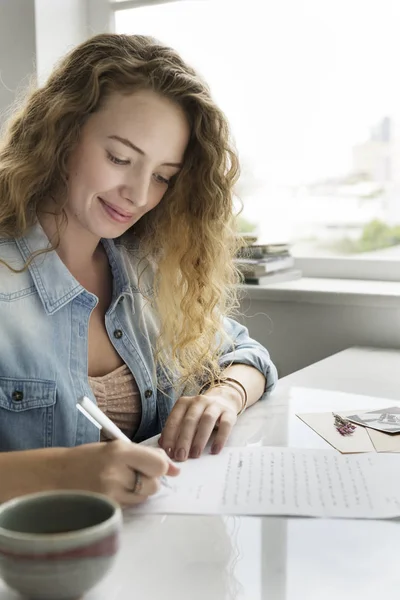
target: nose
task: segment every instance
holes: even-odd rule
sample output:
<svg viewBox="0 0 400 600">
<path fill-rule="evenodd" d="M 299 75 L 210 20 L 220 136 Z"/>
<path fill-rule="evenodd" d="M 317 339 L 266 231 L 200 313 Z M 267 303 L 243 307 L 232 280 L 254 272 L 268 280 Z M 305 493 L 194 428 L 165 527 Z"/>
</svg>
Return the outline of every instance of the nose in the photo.
<svg viewBox="0 0 400 600">
<path fill-rule="evenodd" d="M 135 173 L 131 173 L 128 179 L 125 183 L 122 193 L 124 197 L 130 201 L 135 207 L 140 208 L 144 207 L 148 202 L 149 194 L 150 178 L 143 170 Z"/>
</svg>

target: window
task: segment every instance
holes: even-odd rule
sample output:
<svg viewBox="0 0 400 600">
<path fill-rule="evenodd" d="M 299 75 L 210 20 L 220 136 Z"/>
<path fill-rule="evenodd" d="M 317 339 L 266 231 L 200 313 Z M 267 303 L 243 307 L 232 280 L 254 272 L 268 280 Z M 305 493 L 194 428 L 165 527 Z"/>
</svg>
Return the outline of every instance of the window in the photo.
<svg viewBox="0 0 400 600">
<path fill-rule="evenodd" d="M 306 258 L 302 264 L 318 264 L 329 270 L 328 264 L 338 267 L 348 258 L 345 277 L 358 277 L 364 272 L 372 278 L 400 280 L 400 119 L 400 84 L 397 75 L 397 58 L 400 54 L 400 40 L 397 29 L 400 12 L 399 0 L 268 0 L 189 0 L 132 8 L 137 3 L 116 0 L 114 6 L 116 32 L 149 34 L 172 46 L 208 80 L 215 99 L 229 119 L 242 164 L 238 193 L 244 204 L 241 220 L 242 227 L 256 230 L 262 240 L 273 242 L 291 242 L 294 255 Z"/>
</svg>

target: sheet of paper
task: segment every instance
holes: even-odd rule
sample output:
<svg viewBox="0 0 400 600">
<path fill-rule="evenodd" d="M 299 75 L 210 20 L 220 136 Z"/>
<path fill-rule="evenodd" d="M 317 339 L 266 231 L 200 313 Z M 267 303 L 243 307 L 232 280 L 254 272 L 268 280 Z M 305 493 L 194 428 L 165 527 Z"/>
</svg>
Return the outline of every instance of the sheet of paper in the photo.
<svg viewBox="0 0 400 600">
<path fill-rule="evenodd" d="M 171 478 L 172 489 L 163 488 L 160 492 L 145 503 L 131 510 L 135 514 L 220 514 L 243 515 L 287 515 L 317 517 L 367 518 L 382 518 L 400 516 L 400 477 L 393 478 L 393 470 L 399 471 L 400 457 L 386 454 L 341 455 L 333 451 L 271 447 L 244 447 L 240 448 L 225 448 L 219 456 L 204 455 L 200 458 L 183 463 L 181 474 L 176 478 Z"/>
<path fill-rule="evenodd" d="M 297 414 L 298 417 L 331 445 L 342 453 L 355 453 L 374 452 L 375 448 L 366 429 L 362 427 L 357 427 L 352 435 L 347 436 L 343 436 L 338 432 L 334 426 L 334 419 L 331 411 L 321 413 L 307 413 Z M 340 411 L 340 416 L 345 416 L 346 411 Z M 355 411 L 348 411 L 352 413 Z"/>
<path fill-rule="evenodd" d="M 159 447 L 158 441 L 160 437 L 160 434 L 158 434 L 141 442 L 140 443 L 141 445 L 157 448 Z"/>
</svg>

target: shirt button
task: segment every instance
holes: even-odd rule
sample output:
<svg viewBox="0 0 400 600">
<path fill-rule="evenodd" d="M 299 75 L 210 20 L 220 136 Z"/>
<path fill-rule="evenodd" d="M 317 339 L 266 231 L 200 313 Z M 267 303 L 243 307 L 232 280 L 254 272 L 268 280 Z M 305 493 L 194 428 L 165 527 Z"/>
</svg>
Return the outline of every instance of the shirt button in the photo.
<svg viewBox="0 0 400 600">
<path fill-rule="evenodd" d="M 13 400 L 18 402 L 23 400 L 24 395 L 23 392 L 15 390 L 12 394 L 12 398 Z"/>
<path fill-rule="evenodd" d="M 116 339 L 120 339 L 123 335 L 123 333 L 120 329 L 116 329 L 113 334 Z"/>
<path fill-rule="evenodd" d="M 145 392 L 145 398 L 150 398 L 153 394 L 152 390 L 151 389 L 147 389 Z"/>
</svg>

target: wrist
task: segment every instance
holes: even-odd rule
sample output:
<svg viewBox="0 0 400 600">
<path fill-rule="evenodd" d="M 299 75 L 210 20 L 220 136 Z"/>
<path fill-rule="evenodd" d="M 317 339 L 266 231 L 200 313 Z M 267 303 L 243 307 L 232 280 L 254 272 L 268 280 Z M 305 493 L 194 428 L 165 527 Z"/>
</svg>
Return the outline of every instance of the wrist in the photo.
<svg viewBox="0 0 400 600">
<path fill-rule="evenodd" d="M 228 400 L 232 405 L 236 413 L 239 414 L 242 408 L 243 404 L 243 398 L 241 392 L 237 389 L 232 386 L 222 383 L 220 383 L 210 388 L 202 395 L 210 395 L 222 397 L 224 400 Z"/>
<path fill-rule="evenodd" d="M 238 380 L 234 378 L 230 377 L 226 377 L 214 380 L 211 384 L 204 384 L 201 388 L 199 394 L 201 395 L 207 386 L 207 390 L 213 390 L 220 387 L 226 388 L 230 388 L 237 392 L 240 396 L 241 400 L 241 404 L 239 409 L 237 412 L 237 416 L 239 416 L 246 410 L 248 403 L 248 395 L 246 389 L 242 383 Z"/>
</svg>

